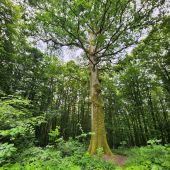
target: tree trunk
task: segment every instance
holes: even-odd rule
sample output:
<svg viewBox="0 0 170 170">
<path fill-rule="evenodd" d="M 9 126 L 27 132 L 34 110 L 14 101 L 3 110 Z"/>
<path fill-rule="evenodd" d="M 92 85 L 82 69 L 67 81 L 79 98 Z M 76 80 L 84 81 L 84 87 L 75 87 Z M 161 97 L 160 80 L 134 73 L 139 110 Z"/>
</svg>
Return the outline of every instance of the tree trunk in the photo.
<svg viewBox="0 0 170 170">
<path fill-rule="evenodd" d="M 96 61 L 96 57 L 97 56 L 93 55 L 95 50 L 95 35 L 91 32 L 89 32 L 89 46 L 90 44 L 89 51 L 89 59 L 90 79 L 90 88 L 91 108 L 91 130 L 93 134 L 92 134 L 88 151 L 91 155 L 96 154 L 98 149 L 101 148 L 103 149 L 104 154 L 111 155 L 112 155 L 112 153 L 108 144 L 106 136 L 106 133 L 104 121 L 104 108 L 103 110 L 104 105 L 101 94 L 101 89 L 98 74 L 98 70 Z"/>
<path fill-rule="evenodd" d="M 106 154 L 111 155 L 112 153 L 108 145 L 106 137 L 106 134 L 104 120 L 104 116 L 103 103 L 101 95 L 101 90 L 100 83 L 98 77 L 98 72 L 97 68 L 93 68 L 95 67 L 91 64 L 90 65 L 90 87 L 91 105 L 91 129 L 93 133 L 91 137 L 90 145 L 88 150 L 90 154 L 95 154 L 97 151 L 97 149 L 102 148 L 105 155 Z"/>
</svg>

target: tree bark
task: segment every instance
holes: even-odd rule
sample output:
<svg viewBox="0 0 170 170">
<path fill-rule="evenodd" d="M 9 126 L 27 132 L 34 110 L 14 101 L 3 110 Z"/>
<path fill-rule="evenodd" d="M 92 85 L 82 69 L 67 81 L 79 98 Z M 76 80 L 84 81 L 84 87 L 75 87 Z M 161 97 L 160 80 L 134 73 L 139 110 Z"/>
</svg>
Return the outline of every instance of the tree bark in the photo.
<svg viewBox="0 0 170 170">
<path fill-rule="evenodd" d="M 91 34 L 90 37 L 90 46 L 89 50 L 90 56 L 89 55 L 90 61 L 89 65 L 90 73 L 90 89 L 91 107 L 91 130 L 93 134 L 92 134 L 88 151 L 91 155 L 96 154 L 98 149 L 101 148 L 103 149 L 104 154 L 111 155 L 112 155 L 112 153 L 109 146 L 107 141 L 106 134 L 104 119 L 104 108 L 103 110 L 104 105 L 101 94 L 101 86 L 100 86 L 98 70 L 97 65 L 95 65 L 96 61 L 95 62 L 96 56 L 93 55 L 93 53 L 95 48 L 93 44 L 94 40 L 94 35 Z"/>
<path fill-rule="evenodd" d="M 98 77 L 98 71 L 96 67 L 95 69 L 91 67 L 90 70 L 90 86 L 91 104 L 91 129 L 94 134 L 92 134 L 88 151 L 89 151 L 90 154 L 95 154 L 97 151 L 97 149 L 102 148 L 105 155 L 106 154 L 111 155 L 112 153 L 109 147 L 107 142 L 105 126 L 104 121 L 104 116 L 103 103 L 101 95 L 101 90 L 100 83 Z"/>
</svg>

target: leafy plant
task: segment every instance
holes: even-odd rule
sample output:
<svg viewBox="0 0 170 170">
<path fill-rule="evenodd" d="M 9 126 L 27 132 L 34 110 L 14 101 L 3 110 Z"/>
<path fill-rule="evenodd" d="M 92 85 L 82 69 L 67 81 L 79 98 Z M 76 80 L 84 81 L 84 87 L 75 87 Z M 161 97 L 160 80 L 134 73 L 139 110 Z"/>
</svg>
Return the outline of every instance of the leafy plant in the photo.
<svg viewBox="0 0 170 170">
<path fill-rule="evenodd" d="M 19 144 L 23 143 L 23 139 L 26 142 L 27 138 L 28 139 L 30 144 L 30 140 L 34 138 L 34 126 L 39 124 L 44 121 L 44 118 L 42 116 L 34 117 L 33 118 L 33 114 L 29 111 L 28 107 L 30 102 L 29 100 L 25 100 L 18 97 L 18 98 L 12 96 L 8 96 L 1 99 L 0 100 L 0 136 L 2 141 L 5 139 L 7 139 L 16 144 L 17 145 L 21 145 Z M 27 143 L 25 143 L 23 144 L 25 145 Z"/>
<path fill-rule="evenodd" d="M 58 126 L 56 126 L 55 130 L 52 130 L 48 133 L 50 138 L 49 139 L 50 142 L 55 143 L 58 141 L 58 137 L 60 133 L 60 127 Z"/>
<path fill-rule="evenodd" d="M 0 165 L 5 162 L 8 161 L 6 160 L 13 156 L 13 154 L 15 154 L 17 150 L 14 146 L 14 144 L 10 144 L 6 143 L 2 144 L 0 142 Z"/>
<path fill-rule="evenodd" d="M 148 145 L 152 145 L 151 146 L 160 144 L 161 140 L 155 139 L 150 139 L 152 140 L 148 140 L 147 143 Z"/>
<path fill-rule="evenodd" d="M 77 161 L 78 165 L 81 167 L 83 168 L 81 169 L 92 170 L 114 170 L 116 166 L 111 162 L 109 162 L 105 161 L 102 157 L 98 156 L 100 157 L 96 156 L 90 156 L 87 152 L 82 158 Z"/>
<path fill-rule="evenodd" d="M 143 147 L 138 148 L 134 148 L 130 149 L 129 153 L 127 152 L 129 156 L 129 158 L 127 162 L 125 170 L 126 169 L 133 169 L 137 168 L 141 170 L 143 169 L 145 170 L 156 169 L 166 170 L 170 169 L 170 162 L 169 164 L 170 156 L 170 148 L 169 146 L 155 145 L 154 143 L 154 145 Z"/>
<path fill-rule="evenodd" d="M 60 150 L 63 156 L 70 156 L 75 154 L 82 155 L 83 155 L 84 151 L 85 153 L 86 148 L 83 144 L 76 140 L 74 140 L 71 138 L 70 137 L 68 141 L 60 140 L 60 141 L 57 145 L 57 149 Z"/>
</svg>

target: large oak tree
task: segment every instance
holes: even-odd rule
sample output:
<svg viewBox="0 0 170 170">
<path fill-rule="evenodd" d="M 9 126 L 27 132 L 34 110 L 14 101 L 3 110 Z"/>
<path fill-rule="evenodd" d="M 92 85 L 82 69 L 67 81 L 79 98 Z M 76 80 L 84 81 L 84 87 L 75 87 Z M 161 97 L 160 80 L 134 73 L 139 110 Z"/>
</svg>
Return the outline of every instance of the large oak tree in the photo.
<svg viewBox="0 0 170 170">
<path fill-rule="evenodd" d="M 104 114 L 99 77 L 100 67 L 118 57 L 129 47 L 138 43 L 143 35 L 147 33 L 153 27 L 155 23 L 159 21 L 161 16 L 163 13 L 163 6 L 166 2 L 163 0 L 42 0 L 37 2 L 33 0 L 28 1 L 35 5 L 37 10 L 36 22 L 37 32 L 37 37 L 38 37 L 45 42 L 51 42 L 56 48 L 64 46 L 76 47 L 81 49 L 84 51 L 85 57 L 89 62 L 90 82 L 91 110 L 91 131 L 95 133 L 92 135 L 88 151 L 92 154 L 95 154 L 98 148 L 103 148 L 104 154 L 111 154 L 111 151 L 108 145 L 106 137 L 106 132 L 104 122 Z"/>
</svg>

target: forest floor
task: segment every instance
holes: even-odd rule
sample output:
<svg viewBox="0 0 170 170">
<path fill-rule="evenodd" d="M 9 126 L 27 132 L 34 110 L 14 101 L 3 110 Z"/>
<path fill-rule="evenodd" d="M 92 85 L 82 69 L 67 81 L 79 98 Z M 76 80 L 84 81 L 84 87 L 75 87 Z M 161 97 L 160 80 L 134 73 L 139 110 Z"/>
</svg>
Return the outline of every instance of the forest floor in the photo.
<svg viewBox="0 0 170 170">
<path fill-rule="evenodd" d="M 104 159 L 107 161 L 110 161 L 117 165 L 117 166 L 122 167 L 124 166 L 128 158 L 127 156 L 121 155 L 114 155 L 112 156 L 104 155 Z"/>
</svg>

